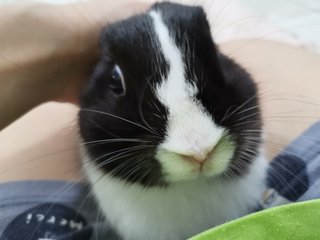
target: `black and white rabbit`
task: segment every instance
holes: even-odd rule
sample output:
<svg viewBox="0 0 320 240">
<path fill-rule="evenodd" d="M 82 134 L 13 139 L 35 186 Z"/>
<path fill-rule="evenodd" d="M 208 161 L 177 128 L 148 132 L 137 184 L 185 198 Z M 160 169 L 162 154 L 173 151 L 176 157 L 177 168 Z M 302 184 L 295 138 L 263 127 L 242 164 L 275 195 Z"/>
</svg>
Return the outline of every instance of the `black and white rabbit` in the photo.
<svg viewBox="0 0 320 240">
<path fill-rule="evenodd" d="M 122 239 L 131 240 L 171 240 L 184 239 L 217 225 L 249 213 L 257 206 L 265 185 L 264 181 L 267 164 L 263 153 L 261 116 L 256 86 L 249 74 L 233 61 L 219 52 L 212 39 L 209 25 L 202 7 L 187 6 L 165 2 L 154 4 L 148 12 L 107 26 L 102 33 L 100 43 L 102 51 L 102 57 L 81 98 L 81 108 L 79 119 L 84 167 L 101 208 L 108 221 Z"/>
</svg>

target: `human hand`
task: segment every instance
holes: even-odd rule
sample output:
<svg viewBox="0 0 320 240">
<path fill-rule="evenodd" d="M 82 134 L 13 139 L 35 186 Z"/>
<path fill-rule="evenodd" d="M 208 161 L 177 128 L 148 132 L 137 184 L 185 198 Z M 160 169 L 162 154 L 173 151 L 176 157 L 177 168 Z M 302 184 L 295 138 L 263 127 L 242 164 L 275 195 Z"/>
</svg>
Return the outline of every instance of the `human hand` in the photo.
<svg viewBox="0 0 320 240">
<path fill-rule="evenodd" d="M 75 61 L 71 69 L 70 68 L 68 79 L 59 81 L 62 85 L 63 91 L 59 91 L 58 98 L 59 100 L 73 102 L 77 101 L 79 92 L 83 84 L 87 81 L 92 70 L 92 65 L 96 62 L 98 55 L 98 39 L 103 27 L 112 22 L 123 19 L 134 14 L 140 13 L 148 8 L 150 4 L 145 2 L 139 1 L 117 0 L 119 1 L 92 0 L 94 1 L 74 3 L 76 4 L 62 5 L 56 11 L 57 15 L 59 15 L 63 12 L 67 22 L 63 21 L 61 24 L 70 35 L 70 49 L 74 50 L 72 54 Z M 74 43 L 78 43 L 75 46 Z"/>
</svg>

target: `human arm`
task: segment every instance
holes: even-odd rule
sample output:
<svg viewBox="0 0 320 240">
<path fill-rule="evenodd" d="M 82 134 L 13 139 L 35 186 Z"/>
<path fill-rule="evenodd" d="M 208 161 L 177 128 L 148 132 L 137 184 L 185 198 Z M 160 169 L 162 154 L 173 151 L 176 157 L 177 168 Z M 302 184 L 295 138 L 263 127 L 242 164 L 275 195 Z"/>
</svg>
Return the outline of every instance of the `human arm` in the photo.
<svg viewBox="0 0 320 240">
<path fill-rule="evenodd" d="M 117 1 L 108 1 L 99 0 L 65 5 L 54 5 L 35 3 L 2 5 L 0 9 L 0 130 L 32 108 L 46 101 L 57 100 L 75 102 L 83 82 L 88 79 L 93 65 L 98 55 L 98 40 L 101 29 L 108 23 L 138 12 L 147 7 L 147 5 L 136 1 L 121 0 Z"/>
<path fill-rule="evenodd" d="M 290 45 L 278 42 L 255 39 L 246 39 L 222 44 L 221 48 L 223 52 L 236 59 L 241 65 L 247 69 L 257 83 L 258 87 L 264 127 L 265 145 L 269 161 L 276 156 L 286 146 L 314 123 L 320 119 L 320 55 L 303 48 Z"/>
<path fill-rule="evenodd" d="M 320 97 L 319 92 L 320 84 L 319 80 L 320 72 L 320 56 L 300 48 L 284 44 L 269 41 L 253 40 L 246 41 L 225 43 L 220 46 L 223 52 L 230 54 L 240 63 L 247 68 L 259 85 L 266 138 L 267 153 L 270 160 L 289 143 L 320 117 Z M 6 142 L 0 146 L 0 181 L 9 181 L 31 179 L 47 179 L 78 180 L 81 175 L 77 144 L 78 137 L 77 132 L 77 108 L 71 105 L 61 104 L 46 104 L 34 110 L 10 126 L 0 133 L 0 142 Z M 257 60 L 256 56 L 260 56 Z"/>
</svg>

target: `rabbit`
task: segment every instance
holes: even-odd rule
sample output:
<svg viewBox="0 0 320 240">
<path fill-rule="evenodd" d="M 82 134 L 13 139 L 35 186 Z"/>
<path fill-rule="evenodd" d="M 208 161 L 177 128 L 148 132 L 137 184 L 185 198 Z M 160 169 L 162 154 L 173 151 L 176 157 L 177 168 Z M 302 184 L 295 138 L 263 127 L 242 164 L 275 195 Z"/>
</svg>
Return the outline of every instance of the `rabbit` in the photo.
<svg viewBox="0 0 320 240">
<path fill-rule="evenodd" d="M 81 142 L 80 147 L 84 170 L 103 214 L 120 239 L 131 240 L 170 240 L 185 239 L 210 228 L 245 215 L 255 210 L 265 189 L 265 180 L 267 165 L 263 144 L 263 127 L 257 87 L 250 75 L 232 59 L 221 53 L 212 38 L 211 31 L 204 9 L 199 6 L 190 6 L 166 2 L 156 3 L 146 12 L 109 25 L 104 28 L 100 37 L 101 58 L 80 98 L 79 125 Z"/>
</svg>

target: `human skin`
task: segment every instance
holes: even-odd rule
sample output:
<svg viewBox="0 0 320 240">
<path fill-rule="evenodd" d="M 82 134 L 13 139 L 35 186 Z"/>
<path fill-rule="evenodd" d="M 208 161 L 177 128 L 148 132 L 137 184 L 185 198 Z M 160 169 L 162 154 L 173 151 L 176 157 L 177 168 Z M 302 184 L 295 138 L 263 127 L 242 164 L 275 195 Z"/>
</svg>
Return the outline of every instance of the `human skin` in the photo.
<svg viewBox="0 0 320 240">
<path fill-rule="evenodd" d="M 319 92 L 320 56 L 304 49 L 274 42 L 251 39 L 226 43 L 219 46 L 222 51 L 235 59 L 251 73 L 259 87 L 264 124 L 268 159 L 270 159 L 311 124 L 320 117 L 320 96 Z M 32 54 L 20 54 L 22 51 L 11 53 L 9 47 L 5 53 L 19 65 L 14 64 L 4 58 L 0 64 L 0 113 L 7 113 L 0 115 L 2 127 L 34 107 L 42 103 L 56 99 L 63 101 L 76 102 L 76 98 L 82 85 L 89 77 L 89 73 L 97 57 L 98 28 L 85 27 L 81 24 L 76 24 L 79 19 L 74 21 L 72 31 L 50 44 L 51 38 L 43 38 L 39 45 L 34 45 Z M 0 132 L 0 182 L 33 179 L 69 180 L 74 181 L 83 180 L 78 152 L 77 106 L 69 104 L 55 103 L 49 103 L 36 108 Z M 68 15 L 71 8 L 60 8 L 59 16 L 65 11 L 65 15 L 73 19 L 79 13 Z M 32 46 L 33 42 L 27 30 L 24 46 Z M 61 31 L 67 31 L 69 28 L 55 22 Z M 16 95 L 4 94 L 11 89 Z M 7 39 L 7 45 L 15 42 L 12 35 L 10 43 Z M 9 78 L 13 81 L 14 85 L 7 84 Z M 47 10 L 49 14 L 54 14 L 56 10 Z M 0 34 L 6 26 L 0 25 Z M 36 70 L 37 76 L 28 74 Z M 2 14 L 0 8 L 0 18 L 4 19 Z M 12 113 L 8 114 L 7 109 L 11 109 Z M 93 11 L 100 11 L 92 9 L 88 4 L 89 9 Z M 39 18 L 47 18 L 47 14 Z M 56 21 L 56 15 L 51 17 Z M 0 43 L 1 48 L 6 45 Z M 102 18 L 102 22 L 108 21 Z"/>
<path fill-rule="evenodd" d="M 95 0 L 93 1 L 64 5 L 54 5 L 35 3 L 1 5 L 0 10 L 0 114 L 0 130 L 17 118 L 42 102 L 59 99 L 64 101 L 75 102 L 82 85 L 88 78 L 93 65 L 98 56 L 98 37 L 105 24 L 124 18 L 147 8 L 148 4 L 137 1 L 121 0 L 113 1 Z"/>
</svg>

